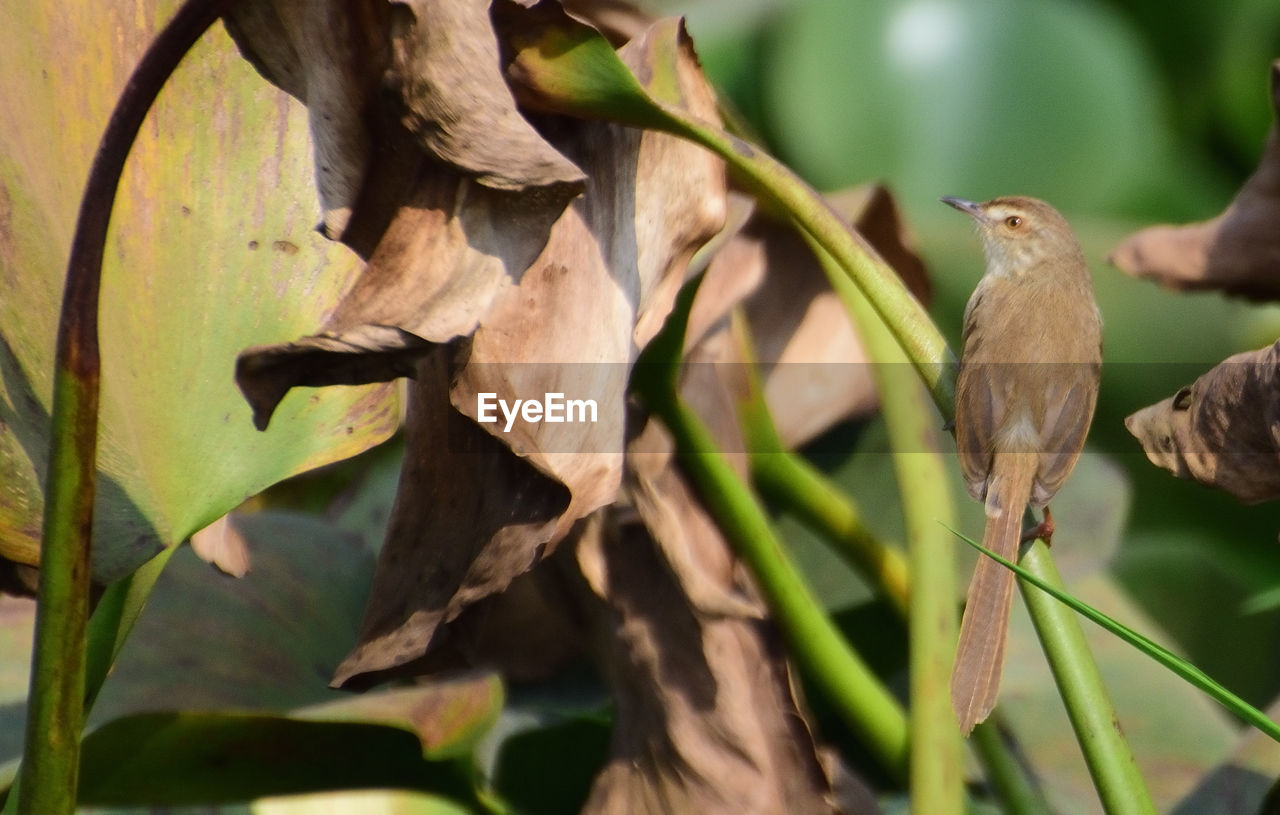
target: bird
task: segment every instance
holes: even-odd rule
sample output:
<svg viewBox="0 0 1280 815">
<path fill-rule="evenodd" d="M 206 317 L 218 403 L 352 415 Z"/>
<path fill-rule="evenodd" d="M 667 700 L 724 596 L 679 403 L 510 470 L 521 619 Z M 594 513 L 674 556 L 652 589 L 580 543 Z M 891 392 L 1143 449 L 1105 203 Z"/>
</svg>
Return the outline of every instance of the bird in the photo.
<svg viewBox="0 0 1280 815">
<path fill-rule="evenodd" d="M 1102 362 L 1102 320 L 1085 254 L 1065 218 L 1045 201 L 1023 196 L 1003 196 L 981 203 L 948 196 L 941 201 L 973 217 L 984 248 L 986 270 L 965 308 L 960 366 L 956 384 L 954 429 L 959 463 L 969 494 L 985 504 L 984 548 L 1016 562 L 1021 542 L 1040 537 L 1050 543 L 1055 526 L 1047 504 L 1073 470 L 1085 442 L 1097 402 Z M 991 558 L 980 556 L 968 590 L 950 688 L 957 723 L 965 735 L 990 714 L 997 701 L 1004 661 L 1015 574 Z M 1022 518 L 1027 507 L 1044 508 L 1044 521 L 1023 536 Z"/>
</svg>

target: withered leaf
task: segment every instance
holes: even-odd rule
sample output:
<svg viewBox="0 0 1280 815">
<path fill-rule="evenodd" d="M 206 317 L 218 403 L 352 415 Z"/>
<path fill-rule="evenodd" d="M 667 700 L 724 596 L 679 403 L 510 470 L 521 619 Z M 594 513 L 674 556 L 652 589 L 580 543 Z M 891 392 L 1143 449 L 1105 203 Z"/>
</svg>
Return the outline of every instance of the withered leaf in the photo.
<svg viewBox="0 0 1280 815">
<path fill-rule="evenodd" d="M 1124 241 L 1110 254 L 1109 261 L 1128 274 L 1152 279 L 1172 289 L 1216 289 L 1254 299 L 1271 300 L 1280 298 L 1280 276 L 1275 275 L 1280 263 L 1280 232 L 1275 228 L 1280 221 L 1280 132 L 1273 123 L 1258 166 L 1223 213 L 1208 221 L 1181 226 L 1161 225 L 1142 230 Z M 1271 96 L 1276 115 L 1280 120 L 1280 63 L 1279 59 L 1271 65 Z"/>
<path fill-rule="evenodd" d="M 562 203 L 582 189 L 583 173 L 539 136 L 517 109 L 501 72 L 498 43 L 489 20 L 487 0 L 411 0 L 391 3 L 380 0 L 305 2 L 301 0 L 244 0 L 227 15 L 227 28 L 245 56 L 267 79 L 306 103 L 310 114 L 325 235 L 343 238 L 356 209 L 377 196 L 386 179 L 369 179 L 370 166 L 399 136 L 387 131 L 406 127 L 413 144 L 456 172 L 491 188 L 516 191 L 549 188 L 548 202 Z"/>
<path fill-rule="evenodd" d="M 498 42 L 489 17 L 490 0 L 403 0 L 391 4 L 391 38 L 393 58 L 389 81 L 399 91 L 404 107 L 403 123 L 427 149 L 455 167 L 473 174 L 480 184 L 498 189 L 522 191 L 529 187 L 562 184 L 582 185 L 583 172 L 543 140 L 519 111 L 500 70 Z"/>
<path fill-rule="evenodd" d="M 666 464 L 648 464 L 635 478 L 653 489 L 641 488 L 644 523 L 597 523 L 578 541 L 578 562 L 602 609 L 594 616 L 600 627 L 599 644 L 616 703 L 611 760 L 597 778 L 584 813 L 644 813 L 744 811 L 758 813 L 835 812 L 832 790 L 797 702 L 778 635 L 768 622 L 761 619 L 752 588 L 715 526 L 687 489 L 669 489 L 681 478 L 670 465 L 670 439 L 651 423 L 637 441 L 628 462 L 657 455 Z"/>
<path fill-rule="evenodd" d="M 632 361 L 667 313 L 693 252 L 722 226 L 725 204 L 723 165 L 706 151 L 670 136 L 596 122 L 549 119 L 540 124 L 559 149 L 588 171 L 587 189 L 556 221 L 540 254 L 520 274 L 508 277 L 492 291 L 461 354 L 448 364 L 420 362 L 419 377 L 429 371 L 432 381 L 414 383 L 412 403 L 437 405 L 430 413 L 415 407 L 406 421 L 406 469 L 372 592 L 360 643 L 334 679 L 341 683 L 415 662 L 432 649 L 439 624 L 453 620 L 468 606 L 502 589 L 548 554 L 580 518 L 615 500 L 621 477 L 627 410 L 626 386 Z M 481 405 L 541 399 L 549 394 L 595 403 L 588 421 L 550 422 L 520 412 L 500 422 Z M 404 304 L 388 297 L 382 304 L 361 306 L 359 324 L 419 335 L 420 327 L 395 323 Z M 714 99 L 689 51 L 680 68 L 701 116 L 715 117 Z M 404 252 L 419 264 L 449 220 L 442 217 L 433 231 L 405 235 L 418 244 Z M 623 60 L 642 74 L 648 54 L 643 37 L 620 51 Z M 464 223 L 458 227 L 468 252 L 485 239 L 483 230 L 475 239 Z M 467 438 L 467 457 L 455 457 L 440 446 Z M 379 268 L 379 253 L 398 230 L 394 222 L 370 260 L 370 270 Z M 444 387 L 452 408 L 443 412 L 432 389 Z M 466 195 L 516 195 L 472 186 Z M 447 423 L 450 436 L 417 425 Z M 411 283 L 395 277 L 398 290 L 408 298 Z M 511 515 L 511 506 L 538 510 L 531 515 Z M 447 294 L 422 302 L 429 309 L 447 298 Z M 348 314 L 343 304 L 329 324 Z M 496 489 L 486 479 L 507 485 Z"/>
<path fill-rule="evenodd" d="M 1280 498 L 1280 341 L 1269 347 L 1232 356 L 1171 397 L 1134 413 L 1125 420 L 1126 427 L 1141 443 L 1151 462 L 1181 478 L 1190 479 L 1229 492 L 1248 504 Z"/>
<path fill-rule="evenodd" d="M 238 358 L 236 379 L 255 411 L 255 421 L 263 428 L 279 402 L 292 387 L 377 382 L 409 375 L 415 359 L 433 343 L 444 343 L 473 333 L 502 291 L 517 284 L 545 246 L 552 224 L 563 214 L 566 200 L 563 187 L 554 194 L 532 195 L 486 188 L 427 157 L 399 152 L 376 163 L 370 175 L 395 187 L 397 174 L 411 179 L 388 225 L 378 239 L 367 265 L 317 335 L 290 343 L 246 349 Z M 366 213 L 356 212 L 351 229 L 362 234 Z"/>
<path fill-rule="evenodd" d="M 517 683 L 549 680 L 568 663 L 583 657 L 588 640 L 578 605 L 569 591 L 565 571 L 575 569 L 571 545 L 561 544 L 551 556 L 543 559 L 532 569 L 518 576 L 504 589 L 467 606 L 457 618 L 441 626 L 436 638 L 439 642 L 425 659 L 413 666 L 416 675 L 449 675 L 473 669 L 496 670 L 508 681 Z"/>
<path fill-rule="evenodd" d="M 315 153 L 317 183 L 326 234 L 336 238 L 345 229 L 363 181 L 372 143 L 363 120 L 368 102 L 388 64 L 389 52 L 387 47 L 388 3 L 376 1 L 348 2 L 339 0 L 246 0 L 233 4 L 224 17 L 226 28 L 243 54 L 265 78 L 307 105 Z"/>
<path fill-rule="evenodd" d="M 531 568 L 552 536 L 557 520 L 569 504 L 568 490 L 507 450 L 498 440 L 453 409 L 448 397 L 449 365 L 442 348 L 422 359 L 410 388 L 405 431 L 405 456 L 390 524 L 374 575 L 373 588 L 357 646 L 339 667 L 332 682 L 338 687 L 363 674 L 376 674 L 421 658 L 437 625 L 457 616 L 466 605 L 505 587 L 513 577 Z"/>
</svg>

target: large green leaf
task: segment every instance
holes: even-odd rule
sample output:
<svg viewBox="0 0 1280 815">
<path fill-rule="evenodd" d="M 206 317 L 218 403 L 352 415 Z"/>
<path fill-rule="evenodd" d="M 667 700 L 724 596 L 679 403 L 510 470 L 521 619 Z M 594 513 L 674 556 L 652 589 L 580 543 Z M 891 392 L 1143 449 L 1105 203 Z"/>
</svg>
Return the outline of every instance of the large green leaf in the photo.
<svg viewBox="0 0 1280 815">
<path fill-rule="evenodd" d="M 318 216 L 305 111 L 253 74 L 219 26 L 200 42 L 160 97 L 137 142 L 122 181 L 106 255 L 102 305 L 103 385 L 94 574 L 102 582 L 125 575 L 163 546 L 180 541 L 266 486 L 290 474 L 347 456 L 385 439 L 397 424 L 391 386 L 296 394 L 280 407 L 288 415 L 260 435 L 232 380 L 235 356 L 243 348 L 310 332 L 350 282 L 359 261 L 345 247 L 325 241 L 312 228 Z M 175 3 L 5 4 L 0 13 L 0 253 L 0 503 L 0 555 L 25 563 L 37 562 L 57 310 L 81 186 L 106 117 L 135 61 Z"/>
<path fill-rule="evenodd" d="M 382 785 L 468 791 L 448 762 L 469 766 L 474 747 L 502 711 L 504 691 L 496 675 L 479 674 L 359 695 L 338 692 L 327 687 L 334 669 L 355 639 L 373 568 L 372 544 L 382 529 L 372 526 L 362 535 L 345 521 L 327 522 L 294 512 L 268 511 L 231 517 L 231 528 L 248 550 L 250 570 L 242 580 L 220 575 L 185 546 L 173 555 L 94 709 L 90 725 L 102 724 L 85 742 L 85 800 L 115 804 L 248 800 L 261 796 Z M 33 611 L 32 601 L 0 597 L 0 763 L 19 754 Z M 385 772 L 372 760 L 335 772 L 311 753 L 327 751 L 383 755 L 392 767 Z M 260 771 L 241 753 L 260 739 L 283 752 Z M 360 492 L 393 492 L 393 485 L 378 477 L 378 486 Z M 11 779 L 0 765 L 0 789 Z"/>
<path fill-rule="evenodd" d="M 175 805 L 244 801 L 266 796 L 315 791 L 385 787 L 443 792 L 465 800 L 474 792 L 464 763 L 424 761 L 415 735 L 392 726 L 359 722 L 311 722 L 283 716 L 252 714 L 151 713 L 133 715 L 104 726 L 85 739 L 79 798 L 86 803 L 125 805 Z"/>
</svg>

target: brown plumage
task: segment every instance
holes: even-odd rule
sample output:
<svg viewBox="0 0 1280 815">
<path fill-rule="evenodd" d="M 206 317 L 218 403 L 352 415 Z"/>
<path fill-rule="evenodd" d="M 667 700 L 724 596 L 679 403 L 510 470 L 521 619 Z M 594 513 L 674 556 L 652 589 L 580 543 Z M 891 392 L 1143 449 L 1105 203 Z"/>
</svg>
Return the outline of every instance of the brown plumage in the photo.
<svg viewBox="0 0 1280 815">
<path fill-rule="evenodd" d="M 1085 441 L 1096 403 L 1101 367 L 1101 320 L 1084 254 L 1065 219 L 1047 203 L 1026 197 L 1002 197 L 980 204 L 948 197 L 942 200 L 974 217 L 983 241 L 988 267 L 966 307 L 955 410 L 955 425 L 959 462 L 971 496 L 985 502 L 987 520 L 983 546 L 1012 561 L 1017 559 L 1025 507 L 1044 508 L 1072 470 Z M 985 555 L 979 559 L 968 593 L 951 685 L 953 705 L 960 727 L 967 734 L 990 714 L 998 696 L 1014 585 L 1014 574 Z"/>
</svg>

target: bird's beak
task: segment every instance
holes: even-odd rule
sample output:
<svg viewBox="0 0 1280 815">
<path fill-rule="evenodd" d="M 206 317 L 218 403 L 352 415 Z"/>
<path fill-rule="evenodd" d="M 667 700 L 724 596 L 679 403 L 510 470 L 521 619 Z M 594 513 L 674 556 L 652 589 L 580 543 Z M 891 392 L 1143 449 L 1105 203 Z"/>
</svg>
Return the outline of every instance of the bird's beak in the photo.
<svg viewBox="0 0 1280 815">
<path fill-rule="evenodd" d="M 985 214 L 980 204 L 961 198 L 948 196 L 940 199 L 943 202 L 969 215 L 977 220 L 981 221 L 985 219 Z"/>
</svg>

